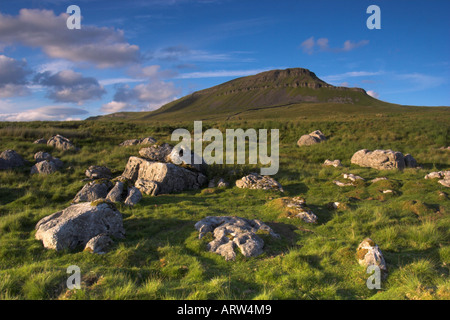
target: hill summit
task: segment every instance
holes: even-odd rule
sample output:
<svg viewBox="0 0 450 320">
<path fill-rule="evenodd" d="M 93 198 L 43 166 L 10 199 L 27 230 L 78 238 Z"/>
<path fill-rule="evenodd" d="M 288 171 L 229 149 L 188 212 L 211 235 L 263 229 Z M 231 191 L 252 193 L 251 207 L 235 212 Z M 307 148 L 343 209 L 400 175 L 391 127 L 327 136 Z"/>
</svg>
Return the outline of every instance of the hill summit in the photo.
<svg viewBox="0 0 450 320">
<path fill-rule="evenodd" d="M 286 116 L 286 107 L 295 116 L 295 110 L 306 110 L 308 114 L 311 108 L 328 113 L 327 109 L 331 107 L 336 111 L 356 110 L 355 107 L 368 107 L 373 110 L 379 107 L 383 109 L 395 106 L 378 100 L 368 95 L 364 89 L 333 86 L 320 79 L 310 70 L 302 68 L 291 68 L 283 70 L 272 70 L 249 76 L 238 78 L 210 88 L 195 92 L 165 105 L 157 110 L 151 112 L 131 113 L 120 113 L 101 117 L 110 118 L 143 120 L 212 119 L 255 118 L 266 118 Z"/>
</svg>

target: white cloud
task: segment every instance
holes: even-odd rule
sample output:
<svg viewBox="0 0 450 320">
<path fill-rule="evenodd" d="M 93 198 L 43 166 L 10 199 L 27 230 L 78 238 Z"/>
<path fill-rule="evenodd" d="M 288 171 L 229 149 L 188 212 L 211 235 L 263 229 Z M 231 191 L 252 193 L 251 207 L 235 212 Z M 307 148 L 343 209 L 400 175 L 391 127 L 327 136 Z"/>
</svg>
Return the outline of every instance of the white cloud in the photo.
<svg viewBox="0 0 450 320">
<path fill-rule="evenodd" d="M 316 48 L 320 51 L 325 52 L 347 52 L 366 45 L 370 42 L 367 40 L 362 40 L 358 42 L 354 42 L 350 40 L 345 41 L 342 47 L 338 47 L 334 48 L 329 46 L 329 39 L 325 38 L 320 38 L 316 41 L 313 36 L 302 42 L 300 46 L 304 52 L 310 55 L 314 53 Z"/>
<path fill-rule="evenodd" d="M 33 9 L 21 9 L 17 16 L 13 16 L 5 15 L 0 13 L 0 36 L 3 45 L 12 45 L 17 43 L 35 48 L 39 48 L 51 58 L 64 59 L 74 62 L 89 63 L 101 68 L 116 67 L 138 62 L 141 58 L 138 46 L 129 44 L 125 39 L 123 31 L 110 28 L 85 25 L 79 30 L 69 30 L 66 26 L 66 21 L 69 14 L 63 13 L 56 17 L 53 11 Z"/>
<path fill-rule="evenodd" d="M 88 100 L 100 99 L 103 94 L 106 93 L 105 89 L 101 86 L 95 78 L 89 77 L 85 77 L 80 73 L 69 70 L 64 70 L 52 75 L 48 71 L 35 76 L 35 83 L 42 86 L 50 88 L 47 97 L 57 102 L 69 102 L 81 104 Z"/>
<path fill-rule="evenodd" d="M 376 92 L 372 90 L 369 90 L 365 92 L 370 96 L 372 96 L 372 97 L 377 99 L 379 98 L 379 94 Z"/>
<path fill-rule="evenodd" d="M 127 110 L 131 110 L 135 108 L 135 107 L 128 104 L 129 103 L 123 102 L 112 101 L 108 103 L 103 105 L 101 109 L 102 112 L 111 113 L 113 113 Z"/>
<path fill-rule="evenodd" d="M 61 106 L 47 106 L 34 109 L 26 110 L 21 112 L 15 113 L 6 113 L 0 114 L 0 121 L 39 121 L 37 120 L 45 121 L 62 121 L 77 120 L 81 118 L 73 116 L 77 116 L 89 114 L 86 110 L 77 108 L 73 108 Z"/>
</svg>

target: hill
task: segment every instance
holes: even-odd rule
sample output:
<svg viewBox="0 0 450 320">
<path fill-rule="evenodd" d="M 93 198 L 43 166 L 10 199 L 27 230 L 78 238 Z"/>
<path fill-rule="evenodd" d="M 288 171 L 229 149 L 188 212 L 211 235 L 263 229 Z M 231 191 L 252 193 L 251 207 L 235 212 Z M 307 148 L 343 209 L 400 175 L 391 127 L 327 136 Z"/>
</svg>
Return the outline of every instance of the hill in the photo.
<svg viewBox="0 0 450 320">
<path fill-rule="evenodd" d="M 165 105 L 157 110 L 150 112 L 124 112 L 90 118 L 90 120 L 173 120 L 181 119 L 186 120 L 218 120 L 241 119 L 295 118 L 303 116 L 330 116 L 330 114 L 346 114 L 363 111 L 368 113 L 393 112 L 402 112 L 418 108 L 387 103 L 369 96 L 364 89 L 333 86 L 320 79 L 311 71 L 303 68 L 294 68 L 282 70 L 273 70 L 250 76 L 235 79 L 210 88 L 195 92 Z"/>
</svg>

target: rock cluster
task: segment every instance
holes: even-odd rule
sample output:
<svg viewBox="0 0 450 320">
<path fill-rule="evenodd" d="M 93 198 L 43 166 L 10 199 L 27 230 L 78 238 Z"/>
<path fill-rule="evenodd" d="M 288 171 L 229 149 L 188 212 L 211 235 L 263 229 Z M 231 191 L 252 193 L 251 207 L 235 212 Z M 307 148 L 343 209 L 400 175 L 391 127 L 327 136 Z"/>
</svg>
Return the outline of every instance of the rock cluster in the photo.
<svg viewBox="0 0 450 320">
<path fill-rule="evenodd" d="M 442 185 L 446 187 L 450 187 L 450 170 L 445 171 L 433 172 L 432 172 L 426 175 L 425 178 L 426 179 L 441 179 L 437 181 Z"/>
<path fill-rule="evenodd" d="M 276 190 L 284 192 L 282 186 L 274 179 L 269 176 L 262 176 L 256 173 L 252 173 L 236 181 L 236 186 L 239 188 L 257 189 L 270 190 Z"/>
<path fill-rule="evenodd" d="M 356 185 L 355 182 L 359 180 L 364 181 L 365 179 L 361 177 L 350 173 L 351 174 L 343 174 L 343 178 L 352 181 L 350 182 L 342 182 L 338 180 L 334 180 L 333 183 L 341 187 L 351 186 L 355 186 Z"/>
<path fill-rule="evenodd" d="M 104 200 L 112 202 L 122 202 L 127 205 L 133 206 L 139 202 L 142 198 L 142 194 L 139 189 L 133 186 L 128 186 L 127 180 L 121 181 L 118 180 L 114 183 L 107 179 L 99 179 L 88 183 L 78 192 L 72 202 L 73 203 L 88 202 L 92 202 L 100 200 Z"/>
<path fill-rule="evenodd" d="M 303 146 L 316 144 L 321 142 L 327 140 L 325 136 L 319 129 L 308 134 L 301 136 L 297 143 L 298 146 Z"/>
<path fill-rule="evenodd" d="M 156 142 L 156 140 L 152 137 L 145 137 L 147 138 L 137 139 L 133 139 L 127 140 L 121 143 L 120 146 L 129 146 L 138 145 L 155 144 Z"/>
<path fill-rule="evenodd" d="M 36 231 L 35 238 L 42 241 L 45 248 L 54 249 L 58 251 L 66 249 L 74 249 L 79 246 L 86 247 L 87 243 L 93 252 L 99 251 L 94 243 L 99 241 L 97 237 L 101 235 L 116 238 L 123 238 L 125 233 L 123 226 L 122 215 L 111 203 L 95 203 L 85 202 L 83 203 L 75 204 L 63 210 L 48 216 L 40 220 L 35 227 Z M 101 251 L 105 251 L 105 242 L 103 238 Z"/>
<path fill-rule="evenodd" d="M 49 153 L 41 151 L 38 151 L 34 156 L 35 161 L 36 159 L 36 163 L 31 169 L 30 174 L 39 174 L 46 175 L 51 174 L 63 168 L 64 164 L 61 160 L 57 158 L 53 158 Z"/>
<path fill-rule="evenodd" d="M 271 235 L 272 237 L 279 238 L 279 235 L 274 232 L 271 228 L 259 220 L 251 220 L 239 217 L 225 216 L 209 216 L 195 224 L 195 228 L 199 231 L 199 239 L 203 238 L 207 233 L 211 232 L 215 239 L 208 243 L 207 248 L 210 252 L 214 252 L 223 256 L 227 260 L 234 260 L 236 256 L 235 247 L 239 248 L 242 254 L 246 257 L 252 257 L 257 256 L 263 253 L 264 241 L 255 233 L 265 233 Z"/>
<path fill-rule="evenodd" d="M 409 154 L 403 155 L 401 152 L 389 150 L 378 150 L 370 151 L 366 149 L 358 150 L 351 158 L 351 163 L 364 167 L 370 167 L 375 169 L 382 170 L 397 169 L 402 170 L 405 168 L 413 168 L 417 167 L 417 163 L 415 159 Z"/>
</svg>

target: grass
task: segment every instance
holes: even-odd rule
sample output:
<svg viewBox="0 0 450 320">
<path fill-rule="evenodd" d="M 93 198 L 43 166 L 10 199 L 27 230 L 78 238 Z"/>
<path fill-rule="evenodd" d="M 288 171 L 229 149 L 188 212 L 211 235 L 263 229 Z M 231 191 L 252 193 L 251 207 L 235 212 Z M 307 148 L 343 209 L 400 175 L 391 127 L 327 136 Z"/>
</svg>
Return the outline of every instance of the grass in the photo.
<svg viewBox="0 0 450 320">
<path fill-rule="evenodd" d="M 34 227 L 41 218 L 67 207 L 75 195 L 83 186 L 84 172 L 89 165 L 107 165 L 117 177 L 124 168 L 129 156 L 138 155 L 139 146 L 119 147 L 119 143 L 127 139 L 151 136 L 169 143 L 171 132 L 178 127 L 193 130 L 193 123 L 159 123 L 90 121 L 64 122 L 0 123 L 0 151 L 12 148 L 30 162 L 26 167 L 8 171 L 0 171 L 0 299 L 373 299 L 450 299 L 449 271 L 450 257 L 450 200 L 439 192 L 450 192 L 435 180 L 425 180 L 424 176 L 431 171 L 450 169 L 449 152 L 438 148 L 449 145 L 448 131 L 449 123 L 448 110 L 436 109 L 428 112 L 418 111 L 402 114 L 388 114 L 382 117 L 360 114 L 321 119 L 261 120 L 205 121 L 202 128 L 256 128 L 280 128 L 280 171 L 275 177 L 283 186 L 284 192 L 239 189 L 235 187 L 184 192 L 170 195 L 146 196 L 134 207 L 116 205 L 123 215 L 126 239 L 115 241 L 108 254 L 97 255 L 79 250 L 59 252 L 43 248 L 42 243 L 34 239 Z M 219 255 L 206 251 L 207 237 L 200 240 L 193 224 L 209 215 L 231 215 L 261 219 L 281 235 L 281 239 L 273 239 L 267 235 L 261 235 L 265 242 L 264 254 L 255 258 L 246 258 L 239 253 L 235 262 L 227 261 Z M 413 155 L 423 168 L 399 171 L 378 171 L 349 164 L 352 154 L 362 148 L 373 149 L 389 148 Z M 372 238 L 379 246 L 388 264 L 389 275 L 380 290 L 370 290 L 365 286 L 368 276 L 355 257 L 357 245 L 366 237 Z M 318 223 L 314 225 L 286 217 L 281 209 L 273 205 L 273 200 L 285 196 L 303 196 L 308 206 L 318 217 Z M 29 175 L 34 153 L 42 149 L 65 162 L 64 170 L 47 176 Z M 56 132 L 66 136 L 82 149 L 78 153 L 57 151 L 49 147 L 32 143 L 36 138 L 48 137 Z M 210 166 L 209 177 L 222 175 L 232 181 L 255 169 L 255 166 L 224 166 Z M 295 145 L 299 137 L 319 128 L 329 139 L 321 144 L 300 148 Z M 67 266 L 78 265 L 82 273 L 81 290 L 66 289 Z M 366 179 L 355 187 L 338 187 L 331 181 L 342 179 L 342 174 L 351 172 Z M 345 167 L 335 168 L 321 166 L 325 159 L 340 159 Z M 330 210 L 326 204 L 336 201 L 346 203 L 342 209 Z M 370 179 L 383 176 L 390 180 L 370 184 Z M 394 194 L 382 194 L 385 189 L 394 189 Z"/>
</svg>

